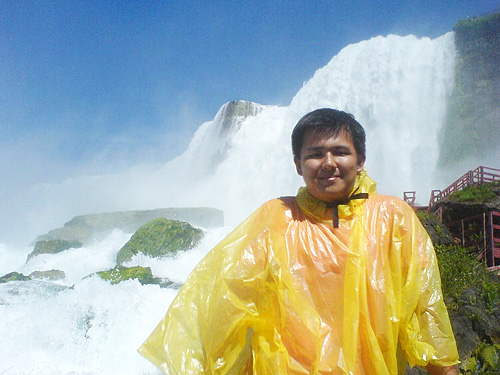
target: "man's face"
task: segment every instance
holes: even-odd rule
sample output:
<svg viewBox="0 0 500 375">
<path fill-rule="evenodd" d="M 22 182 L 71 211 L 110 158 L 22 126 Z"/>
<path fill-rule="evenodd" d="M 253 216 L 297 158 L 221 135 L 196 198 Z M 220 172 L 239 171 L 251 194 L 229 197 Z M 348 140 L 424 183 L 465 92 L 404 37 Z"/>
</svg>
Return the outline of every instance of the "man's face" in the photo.
<svg viewBox="0 0 500 375">
<path fill-rule="evenodd" d="M 302 176 L 310 194 L 323 202 L 334 203 L 347 199 L 353 188 L 357 174 L 362 171 L 364 164 L 364 160 L 359 160 L 351 138 L 345 131 L 341 131 L 336 137 L 321 137 L 312 133 L 307 134 L 301 149 L 299 159 L 295 158 L 294 160 L 298 174 Z"/>
</svg>

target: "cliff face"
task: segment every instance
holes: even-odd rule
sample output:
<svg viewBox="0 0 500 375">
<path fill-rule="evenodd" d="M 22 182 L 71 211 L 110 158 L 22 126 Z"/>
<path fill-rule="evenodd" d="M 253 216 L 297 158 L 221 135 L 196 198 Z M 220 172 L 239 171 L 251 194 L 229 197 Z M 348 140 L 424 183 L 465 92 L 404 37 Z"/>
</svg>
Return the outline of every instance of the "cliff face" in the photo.
<svg viewBox="0 0 500 375">
<path fill-rule="evenodd" d="M 211 138 L 211 144 L 207 145 L 213 152 L 212 160 L 213 164 L 208 169 L 213 170 L 225 159 L 230 148 L 234 136 L 239 130 L 246 119 L 255 116 L 261 112 L 265 106 L 252 102 L 239 100 L 226 103 L 221 107 L 214 119 L 214 127 L 212 131 L 214 133 Z"/>
<path fill-rule="evenodd" d="M 220 134 L 223 135 L 227 134 L 228 132 L 233 133 L 237 131 L 241 125 L 241 121 L 249 117 L 255 116 L 263 110 L 264 106 L 253 102 L 241 100 L 229 102 L 223 105 L 216 116 L 215 120 L 219 122 L 220 130 Z"/>
<path fill-rule="evenodd" d="M 135 232 L 139 227 L 152 220 L 158 218 L 163 218 L 184 221 L 196 226 L 208 228 L 219 227 L 223 225 L 223 212 L 214 208 L 195 207 L 191 208 L 168 208 L 152 210 L 140 210 L 134 211 L 114 212 L 77 216 L 65 224 L 64 227 L 55 229 L 46 234 L 39 237 L 38 240 L 53 240 L 80 241 L 84 246 L 92 240 L 97 238 L 101 238 L 110 233 L 114 228 L 130 233 Z"/>
<path fill-rule="evenodd" d="M 490 155 L 492 151 L 499 149 L 500 129 L 500 13 L 496 13 L 481 17 L 459 21 L 454 28 L 457 57 L 455 69 L 455 86 L 450 101 L 442 139 L 440 162 L 442 166 L 451 166 L 473 155 L 480 160 Z"/>
</svg>

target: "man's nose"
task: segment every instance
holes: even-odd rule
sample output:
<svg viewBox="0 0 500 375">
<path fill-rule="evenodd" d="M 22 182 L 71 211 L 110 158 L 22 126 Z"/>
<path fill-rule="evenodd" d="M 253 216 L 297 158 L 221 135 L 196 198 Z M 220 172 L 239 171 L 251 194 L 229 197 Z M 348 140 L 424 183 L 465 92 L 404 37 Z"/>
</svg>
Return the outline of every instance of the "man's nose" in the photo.
<svg viewBox="0 0 500 375">
<path fill-rule="evenodd" d="M 325 155 L 322 166 L 324 170 L 325 169 L 337 168 L 336 161 L 334 155 L 330 152 L 327 152 Z"/>
</svg>

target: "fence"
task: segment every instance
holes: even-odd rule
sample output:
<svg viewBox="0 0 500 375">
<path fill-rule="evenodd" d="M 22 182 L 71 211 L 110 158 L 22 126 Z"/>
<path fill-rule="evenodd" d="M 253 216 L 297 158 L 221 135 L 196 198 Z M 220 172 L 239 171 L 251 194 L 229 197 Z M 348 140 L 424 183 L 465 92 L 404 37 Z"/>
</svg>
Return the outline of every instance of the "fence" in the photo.
<svg viewBox="0 0 500 375">
<path fill-rule="evenodd" d="M 428 209 L 430 210 L 437 202 L 450 194 L 470 186 L 481 185 L 490 182 L 500 182 L 500 169 L 497 169 L 481 166 L 473 170 L 467 172 L 452 184 L 443 190 L 432 190 Z"/>
</svg>

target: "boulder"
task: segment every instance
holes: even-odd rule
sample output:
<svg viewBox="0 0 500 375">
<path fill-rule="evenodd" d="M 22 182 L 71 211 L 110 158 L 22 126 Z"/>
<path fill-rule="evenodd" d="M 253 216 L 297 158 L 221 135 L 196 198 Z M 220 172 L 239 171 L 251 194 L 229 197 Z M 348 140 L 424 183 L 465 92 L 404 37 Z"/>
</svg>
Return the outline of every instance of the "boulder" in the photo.
<svg viewBox="0 0 500 375">
<path fill-rule="evenodd" d="M 5 283 L 12 281 L 27 281 L 32 279 L 28 276 L 26 276 L 21 273 L 16 272 L 12 272 L 0 277 L 0 284 Z"/>
<path fill-rule="evenodd" d="M 34 271 L 28 276 L 32 279 L 39 279 L 52 280 L 50 281 L 57 280 L 61 280 L 65 278 L 66 276 L 64 271 L 55 269 L 51 269 L 53 270 L 38 271 Z"/>
<path fill-rule="evenodd" d="M 104 280 L 108 281 L 114 285 L 126 280 L 136 279 L 142 284 L 158 284 L 160 281 L 160 279 L 153 277 L 152 272 L 150 267 L 143 267 L 139 266 L 129 267 L 118 266 L 114 268 L 109 270 L 96 272 L 95 274 Z M 95 275 L 92 274 L 88 276 Z"/>
<path fill-rule="evenodd" d="M 72 248 L 79 248 L 83 245 L 81 242 L 73 240 L 51 239 L 49 240 L 41 240 L 36 242 L 34 249 L 28 256 L 27 261 L 28 261 L 35 256 L 41 254 L 54 254 Z"/>
<path fill-rule="evenodd" d="M 150 267 L 144 267 L 138 266 L 130 267 L 118 266 L 112 269 L 104 271 L 97 272 L 94 274 L 114 285 L 126 280 L 137 279 L 142 285 L 151 284 L 158 285 L 163 288 L 166 287 L 179 289 L 182 285 L 165 278 L 154 277 Z M 92 274 L 86 277 L 94 275 Z"/>
<path fill-rule="evenodd" d="M 170 220 L 163 218 L 159 218 L 151 221 L 137 230 L 131 238 L 119 251 L 117 257 L 117 264 L 120 265 L 132 259 L 133 256 L 140 253 L 153 257 L 173 256 L 180 251 L 191 249 L 200 241 L 204 234 L 202 230 L 193 227 L 188 223 L 175 220 Z"/>
</svg>

